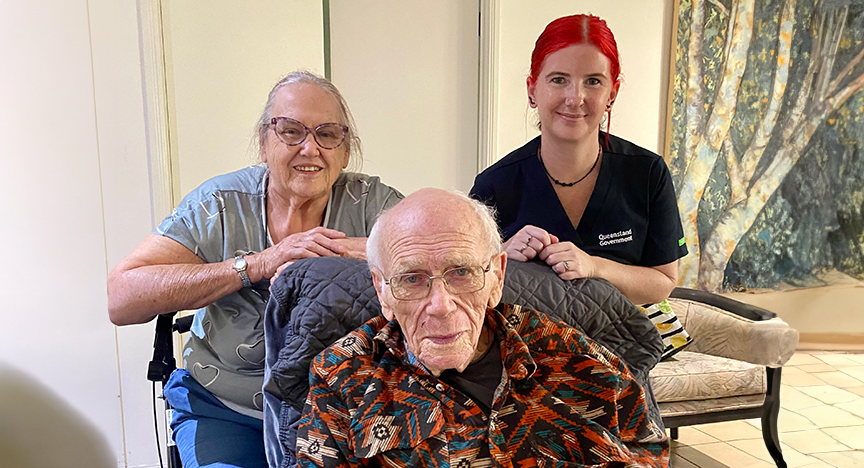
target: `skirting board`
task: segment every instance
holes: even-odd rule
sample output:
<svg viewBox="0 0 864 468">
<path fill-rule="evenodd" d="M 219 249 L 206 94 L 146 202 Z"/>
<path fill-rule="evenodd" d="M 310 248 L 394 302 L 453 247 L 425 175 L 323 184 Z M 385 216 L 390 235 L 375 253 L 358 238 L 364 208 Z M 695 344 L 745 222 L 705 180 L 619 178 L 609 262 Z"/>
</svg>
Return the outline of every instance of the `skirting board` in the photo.
<svg viewBox="0 0 864 468">
<path fill-rule="evenodd" d="M 800 333 L 797 349 L 802 350 L 833 350 L 860 351 L 864 351 L 864 334 L 848 334 L 826 333 Z"/>
</svg>

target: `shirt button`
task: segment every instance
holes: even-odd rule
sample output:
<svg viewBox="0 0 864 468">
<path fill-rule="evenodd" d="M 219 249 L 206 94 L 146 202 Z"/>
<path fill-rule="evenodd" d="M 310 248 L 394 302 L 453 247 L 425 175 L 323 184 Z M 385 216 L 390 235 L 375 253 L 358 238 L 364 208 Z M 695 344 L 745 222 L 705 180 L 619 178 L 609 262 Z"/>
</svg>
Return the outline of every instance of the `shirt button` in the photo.
<svg viewBox="0 0 864 468">
<path fill-rule="evenodd" d="M 435 387 L 437 391 L 442 392 L 446 391 L 445 390 L 445 388 L 441 383 L 437 383 Z"/>
</svg>

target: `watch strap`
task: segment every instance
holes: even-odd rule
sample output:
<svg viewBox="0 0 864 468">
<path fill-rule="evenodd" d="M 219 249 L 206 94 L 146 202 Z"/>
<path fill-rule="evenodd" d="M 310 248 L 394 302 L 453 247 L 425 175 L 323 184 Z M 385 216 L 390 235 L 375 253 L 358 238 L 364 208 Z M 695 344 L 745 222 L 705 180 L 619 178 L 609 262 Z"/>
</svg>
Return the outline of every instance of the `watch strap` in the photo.
<svg viewBox="0 0 864 468">
<path fill-rule="evenodd" d="M 238 274 L 242 282 L 244 288 L 251 288 L 252 284 L 246 270 L 247 268 L 247 264 L 245 260 L 245 253 L 239 253 L 234 259 L 233 267 Z"/>
</svg>

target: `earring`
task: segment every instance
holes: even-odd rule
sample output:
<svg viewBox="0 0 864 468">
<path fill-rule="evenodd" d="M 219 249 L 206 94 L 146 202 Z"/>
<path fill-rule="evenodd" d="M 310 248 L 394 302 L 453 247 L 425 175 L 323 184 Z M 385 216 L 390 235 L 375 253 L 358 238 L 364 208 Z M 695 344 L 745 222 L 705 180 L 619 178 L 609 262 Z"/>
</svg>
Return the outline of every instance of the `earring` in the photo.
<svg viewBox="0 0 864 468">
<path fill-rule="evenodd" d="M 535 106 L 536 106 L 536 102 L 535 102 L 533 97 L 531 96 L 529 96 L 528 99 L 529 99 L 529 103 L 532 107 Z"/>
</svg>

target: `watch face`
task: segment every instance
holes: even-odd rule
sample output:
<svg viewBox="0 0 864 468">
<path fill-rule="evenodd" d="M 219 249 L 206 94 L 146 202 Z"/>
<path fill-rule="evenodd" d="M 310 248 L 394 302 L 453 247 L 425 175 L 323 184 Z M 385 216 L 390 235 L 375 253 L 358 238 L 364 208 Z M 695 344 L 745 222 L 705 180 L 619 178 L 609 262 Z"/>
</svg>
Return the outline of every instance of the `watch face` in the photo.
<svg viewBox="0 0 864 468">
<path fill-rule="evenodd" d="M 235 258 L 233 266 L 236 271 L 242 271 L 246 269 L 246 262 L 244 257 L 240 256 L 236 257 Z"/>
</svg>

